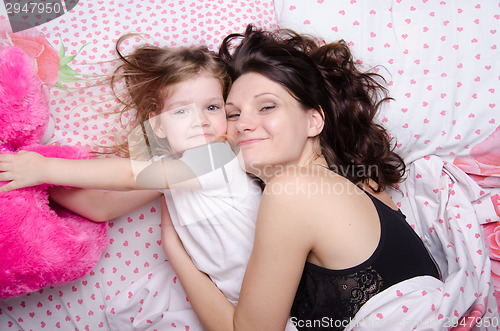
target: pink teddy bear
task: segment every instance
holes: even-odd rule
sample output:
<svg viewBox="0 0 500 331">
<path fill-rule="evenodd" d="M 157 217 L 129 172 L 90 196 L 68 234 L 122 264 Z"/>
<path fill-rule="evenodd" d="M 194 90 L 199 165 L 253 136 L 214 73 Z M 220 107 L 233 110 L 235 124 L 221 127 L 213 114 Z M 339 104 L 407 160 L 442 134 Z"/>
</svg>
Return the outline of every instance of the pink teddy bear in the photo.
<svg viewBox="0 0 500 331">
<path fill-rule="evenodd" d="M 0 193 L 0 298 L 20 296 L 43 288 L 76 280 L 86 275 L 96 264 L 108 245 L 107 224 L 92 222 L 57 205 L 49 200 L 48 192 L 49 184 Z M 47 90 L 34 72 L 33 63 L 21 49 L 15 46 L 0 49 L 0 154 L 13 153 L 23 150 L 35 151 L 45 156 L 75 159 L 92 158 L 91 154 L 84 148 L 72 146 L 42 145 L 41 141 L 48 126 L 50 116 Z M 6 183 L 0 181 L 0 186 Z"/>
</svg>

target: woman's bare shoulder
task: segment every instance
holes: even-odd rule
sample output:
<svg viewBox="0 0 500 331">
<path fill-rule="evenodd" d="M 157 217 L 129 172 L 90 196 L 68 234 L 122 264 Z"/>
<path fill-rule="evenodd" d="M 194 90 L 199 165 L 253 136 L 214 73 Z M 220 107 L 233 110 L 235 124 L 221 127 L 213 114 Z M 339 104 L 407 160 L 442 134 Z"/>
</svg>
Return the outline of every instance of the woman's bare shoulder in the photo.
<svg viewBox="0 0 500 331">
<path fill-rule="evenodd" d="M 279 205 L 283 207 L 287 212 L 291 212 L 307 210 L 308 214 L 313 214 L 320 209 L 324 210 L 326 205 L 330 209 L 334 209 L 340 207 L 345 207 L 344 203 L 349 200 L 354 196 L 358 196 L 364 192 L 347 179 L 325 168 L 316 166 L 302 167 L 291 168 L 287 171 L 272 178 L 267 184 L 264 190 L 262 200 L 263 203 L 272 202 L 275 206 Z"/>
</svg>

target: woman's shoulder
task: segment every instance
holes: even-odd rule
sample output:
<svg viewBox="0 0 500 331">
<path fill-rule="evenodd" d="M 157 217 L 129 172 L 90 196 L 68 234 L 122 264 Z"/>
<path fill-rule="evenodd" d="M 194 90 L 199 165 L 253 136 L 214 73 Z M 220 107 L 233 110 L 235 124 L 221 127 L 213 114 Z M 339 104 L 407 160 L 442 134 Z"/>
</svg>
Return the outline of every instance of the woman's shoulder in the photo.
<svg viewBox="0 0 500 331">
<path fill-rule="evenodd" d="M 370 198 L 361 189 L 344 177 L 323 167 L 314 166 L 307 169 L 295 169 L 298 171 L 288 171 L 279 176 L 273 177 L 267 184 L 263 193 L 259 213 L 261 221 L 270 221 L 278 229 L 282 226 L 300 230 L 304 236 L 311 238 L 313 243 L 323 237 L 325 231 L 331 234 L 329 238 L 334 238 L 339 233 L 338 229 L 344 229 L 345 223 L 341 220 L 351 220 L 360 217 L 360 212 L 371 204 Z"/>
<path fill-rule="evenodd" d="M 271 199 L 274 201 L 281 201 L 287 205 L 300 206 L 306 205 L 311 208 L 318 207 L 326 202 L 333 207 L 339 202 L 349 198 L 350 195 L 362 193 L 363 191 L 347 179 L 324 167 L 315 165 L 311 166 L 290 168 L 275 176 L 266 184 L 264 191 L 263 199 Z"/>
</svg>

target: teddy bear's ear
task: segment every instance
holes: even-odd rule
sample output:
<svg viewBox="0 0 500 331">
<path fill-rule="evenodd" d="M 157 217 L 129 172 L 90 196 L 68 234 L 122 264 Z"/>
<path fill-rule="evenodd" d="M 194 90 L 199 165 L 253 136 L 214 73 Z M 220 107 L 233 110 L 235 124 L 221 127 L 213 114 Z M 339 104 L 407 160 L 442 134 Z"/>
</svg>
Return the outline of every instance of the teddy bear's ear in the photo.
<svg viewBox="0 0 500 331">
<path fill-rule="evenodd" d="M 44 134 L 49 117 L 49 111 L 48 94 L 42 83 L 35 72 L 34 64 L 27 54 L 19 48 L 15 46 L 11 46 L 0 49 L 0 126 L 2 129 L 0 132 L 0 140 L 3 145 L 9 145 L 11 149 L 17 150 L 20 147 L 39 143 Z"/>
</svg>

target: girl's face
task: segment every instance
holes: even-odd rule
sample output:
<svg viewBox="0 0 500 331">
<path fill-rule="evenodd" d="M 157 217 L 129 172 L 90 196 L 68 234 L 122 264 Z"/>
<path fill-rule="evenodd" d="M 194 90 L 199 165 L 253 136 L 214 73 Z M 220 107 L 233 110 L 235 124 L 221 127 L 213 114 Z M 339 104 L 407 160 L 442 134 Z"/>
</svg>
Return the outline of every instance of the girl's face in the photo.
<svg viewBox="0 0 500 331">
<path fill-rule="evenodd" d="M 240 145 L 246 170 L 262 178 L 281 167 L 303 164 L 312 154 L 314 144 L 311 139 L 322 131 L 323 123 L 321 115 L 315 110 L 311 109 L 307 110 L 284 88 L 279 84 L 257 73 L 248 73 L 239 77 L 232 86 L 226 102 L 226 112 L 228 120 L 228 136 Z"/>
<path fill-rule="evenodd" d="M 227 124 L 221 85 L 218 79 L 205 75 L 200 75 L 195 77 L 173 85 L 169 87 L 170 93 L 166 99 L 161 114 L 151 119 L 154 128 L 157 135 L 162 138 L 167 138 L 173 153 L 181 153 L 188 149 L 213 142 L 216 138 L 226 134 Z"/>
</svg>

